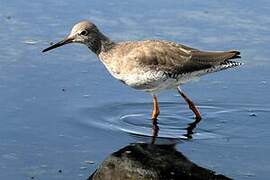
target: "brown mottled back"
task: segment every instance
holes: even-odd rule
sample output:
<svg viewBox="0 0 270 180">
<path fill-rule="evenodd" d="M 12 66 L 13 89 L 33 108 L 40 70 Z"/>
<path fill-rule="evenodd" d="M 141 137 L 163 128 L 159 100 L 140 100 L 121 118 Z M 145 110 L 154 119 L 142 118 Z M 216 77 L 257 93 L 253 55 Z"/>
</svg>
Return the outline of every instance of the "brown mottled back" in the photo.
<svg viewBox="0 0 270 180">
<path fill-rule="evenodd" d="M 102 59 L 105 61 L 109 61 L 113 64 L 121 64 L 122 66 L 117 67 L 125 67 L 129 66 L 126 73 L 130 73 L 131 70 L 137 66 L 141 66 L 145 68 L 149 68 L 155 70 L 161 70 L 167 72 L 179 74 L 189 72 L 200 70 L 208 68 L 212 66 L 218 65 L 230 59 L 237 58 L 240 53 L 238 51 L 218 52 L 206 52 L 202 51 L 179 44 L 171 42 L 158 40 L 148 40 L 144 41 L 137 41 L 125 42 L 117 44 L 110 51 L 106 53 L 101 54 Z M 124 70 L 118 69 L 119 72 Z M 116 62 L 112 62 L 110 61 L 118 61 Z"/>
</svg>

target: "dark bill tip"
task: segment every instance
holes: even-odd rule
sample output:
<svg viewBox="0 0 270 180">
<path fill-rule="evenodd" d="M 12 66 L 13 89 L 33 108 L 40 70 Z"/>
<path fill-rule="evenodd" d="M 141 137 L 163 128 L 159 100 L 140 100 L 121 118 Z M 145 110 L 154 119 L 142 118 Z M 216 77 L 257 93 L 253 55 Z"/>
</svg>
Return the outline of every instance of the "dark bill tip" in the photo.
<svg viewBox="0 0 270 180">
<path fill-rule="evenodd" d="M 71 38 L 67 38 L 63 40 L 47 48 L 41 51 L 43 52 L 43 53 L 48 51 L 59 47 L 72 42 L 73 39 Z"/>
</svg>

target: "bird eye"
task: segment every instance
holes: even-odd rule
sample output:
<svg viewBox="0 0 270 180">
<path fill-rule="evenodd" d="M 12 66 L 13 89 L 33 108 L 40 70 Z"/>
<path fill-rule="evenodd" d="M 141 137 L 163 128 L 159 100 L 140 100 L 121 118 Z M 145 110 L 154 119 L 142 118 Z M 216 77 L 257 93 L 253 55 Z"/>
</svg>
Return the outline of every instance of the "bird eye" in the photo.
<svg viewBox="0 0 270 180">
<path fill-rule="evenodd" d="M 81 31 L 80 35 L 86 36 L 88 33 L 86 30 L 82 30 L 84 31 Z"/>
</svg>

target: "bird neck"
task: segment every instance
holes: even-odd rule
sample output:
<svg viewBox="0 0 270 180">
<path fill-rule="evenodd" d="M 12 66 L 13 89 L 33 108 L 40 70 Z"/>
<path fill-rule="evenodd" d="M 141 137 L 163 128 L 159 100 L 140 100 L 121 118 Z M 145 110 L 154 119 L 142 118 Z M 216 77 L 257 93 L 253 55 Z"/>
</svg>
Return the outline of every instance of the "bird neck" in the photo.
<svg viewBox="0 0 270 180">
<path fill-rule="evenodd" d="M 97 55 L 98 55 L 102 52 L 105 52 L 111 49 L 111 48 L 116 44 L 112 41 L 106 36 L 100 32 L 98 32 L 95 37 L 91 39 L 91 40 L 87 45 L 89 49 Z"/>
</svg>

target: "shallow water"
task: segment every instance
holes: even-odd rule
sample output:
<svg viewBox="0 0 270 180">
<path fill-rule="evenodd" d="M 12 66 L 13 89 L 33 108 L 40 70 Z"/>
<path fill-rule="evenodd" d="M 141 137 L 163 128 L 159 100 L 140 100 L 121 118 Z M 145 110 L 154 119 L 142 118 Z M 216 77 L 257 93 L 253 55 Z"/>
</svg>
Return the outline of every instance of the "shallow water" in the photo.
<svg viewBox="0 0 270 180">
<path fill-rule="evenodd" d="M 189 83 L 182 87 L 198 106 L 204 119 L 192 130 L 191 137 L 187 135 L 187 128 L 193 121 L 193 115 L 176 91 L 168 91 L 159 95 L 161 110 L 159 121 L 159 142 L 164 143 L 165 137 L 177 143 L 177 150 L 198 165 L 235 179 L 267 179 L 270 171 L 270 158 L 267 154 L 270 150 L 270 121 L 270 97 L 269 93 L 270 73 L 269 52 L 270 2 L 261 0 L 252 2 L 242 1 L 173 1 L 110 1 L 83 2 L 77 1 L 51 1 L 42 2 L 30 0 L 26 2 L 14 0 L 1 2 L 0 11 L 0 106 L 1 110 L 0 143 L 0 179 L 86 179 L 101 163 L 110 154 L 134 142 L 148 141 L 148 137 L 152 135 L 152 128 L 150 117 L 152 100 L 149 95 L 129 88 L 111 77 L 104 67 L 88 49 L 79 45 L 68 45 L 43 55 L 40 51 L 49 45 L 50 41 L 56 42 L 66 35 L 74 23 L 83 19 L 89 19 L 95 22 L 103 32 L 115 40 L 167 39 L 202 49 L 214 50 L 237 49 L 241 51 L 244 66 L 208 75 Z"/>
</svg>

